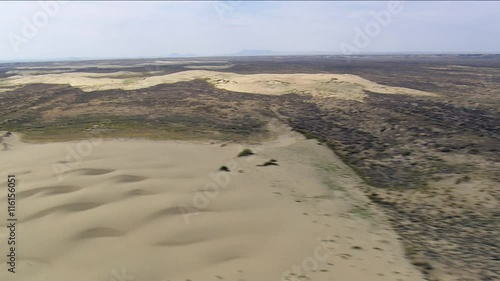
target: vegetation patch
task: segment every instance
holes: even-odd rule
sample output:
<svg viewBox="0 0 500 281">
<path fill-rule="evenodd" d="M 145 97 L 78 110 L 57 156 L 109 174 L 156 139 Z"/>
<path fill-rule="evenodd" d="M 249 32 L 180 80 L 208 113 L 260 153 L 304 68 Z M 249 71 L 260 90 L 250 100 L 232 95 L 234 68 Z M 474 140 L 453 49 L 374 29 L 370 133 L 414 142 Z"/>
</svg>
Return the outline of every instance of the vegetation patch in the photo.
<svg viewBox="0 0 500 281">
<path fill-rule="evenodd" d="M 364 218 L 370 218 L 374 216 L 374 213 L 367 207 L 356 206 L 349 211 L 350 213 L 358 216 Z"/>
</svg>

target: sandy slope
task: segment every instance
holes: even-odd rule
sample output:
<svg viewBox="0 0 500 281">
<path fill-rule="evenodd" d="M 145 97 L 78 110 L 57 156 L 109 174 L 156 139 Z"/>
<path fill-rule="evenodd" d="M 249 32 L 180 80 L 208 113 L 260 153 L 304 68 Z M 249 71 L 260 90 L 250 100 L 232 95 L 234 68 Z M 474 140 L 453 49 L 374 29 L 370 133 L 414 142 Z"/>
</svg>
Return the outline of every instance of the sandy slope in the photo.
<svg viewBox="0 0 500 281">
<path fill-rule="evenodd" d="M 12 146 L 1 152 L 0 235 L 1 245 L 0 280 L 101 281 L 136 280 L 141 281 L 173 281 L 240 280 L 253 281 L 282 280 L 360 280 L 424 280 L 403 256 L 402 249 L 397 237 L 379 213 L 367 204 L 368 200 L 355 187 L 362 184 L 328 149 L 311 140 L 303 140 L 293 134 L 286 134 L 274 141 L 251 147 L 257 153 L 255 157 L 236 157 L 243 147 L 235 144 L 125 140 L 39 144 L 25 144 L 16 140 L 16 136 L 5 138 Z M 18 179 L 18 262 L 15 275 L 6 271 L 6 178 L 8 173 L 15 173 Z M 276 159 L 280 166 L 257 167 L 271 158 Z M 232 172 L 217 172 L 221 164 L 230 167 Z"/>
</svg>

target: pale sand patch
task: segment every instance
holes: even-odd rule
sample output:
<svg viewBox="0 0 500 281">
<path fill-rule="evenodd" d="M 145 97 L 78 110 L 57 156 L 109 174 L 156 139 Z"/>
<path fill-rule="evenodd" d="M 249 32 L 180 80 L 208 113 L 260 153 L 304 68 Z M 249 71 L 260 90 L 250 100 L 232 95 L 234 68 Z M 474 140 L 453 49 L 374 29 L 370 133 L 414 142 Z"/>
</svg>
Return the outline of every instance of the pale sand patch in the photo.
<svg viewBox="0 0 500 281">
<path fill-rule="evenodd" d="M 16 87 L 7 87 L 3 88 L 5 87 L 0 87 L 0 93 L 5 92 L 11 91 L 16 89 L 14 88 L 18 88 Z"/>
<path fill-rule="evenodd" d="M 190 60 L 192 61 L 184 60 L 177 60 L 171 61 L 173 60 L 157 60 L 152 63 L 143 63 L 138 65 L 145 65 L 143 66 L 152 65 L 175 65 L 194 64 L 224 64 L 228 63 L 228 61 L 220 60 L 215 60 L 211 61 L 207 60 L 206 61 L 200 60 Z"/>
<path fill-rule="evenodd" d="M 423 280 L 422 276 L 403 256 L 403 251 L 395 233 L 377 210 L 367 205 L 368 201 L 356 187 L 362 183 L 331 151 L 312 140 L 305 140 L 289 132 L 270 142 L 250 147 L 257 153 L 254 158 L 236 158 L 243 146 L 232 143 L 222 146 L 218 143 L 168 142 L 121 140 L 109 140 L 94 146 L 78 160 L 76 155 L 68 156 L 68 150 L 85 149 L 81 142 L 34 144 L 21 143 L 13 136 L 4 139 L 12 145 L 8 150 L 0 151 L 1 190 L 0 197 L 1 223 L 0 234 L 1 252 L 6 253 L 6 174 L 16 174 L 18 182 L 18 220 L 17 253 L 19 258 L 15 274 L 7 273 L 6 254 L 0 255 L 0 280 L 100 281 L 121 280 L 112 274 L 124 272 L 138 281 L 273 280 L 297 280 L 299 275 L 318 281 L 352 280 L 359 281 Z M 62 182 L 57 179 L 51 164 L 69 165 L 70 169 L 62 174 Z M 193 208 L 193 198 L 204 193 L 209 202 L 205 207 Z M 323 182 L 328 177 L 346 190 L 329 189 Z M 256 167 L 271 158 L 278 160 L 279 166 Z M 218 172 L 220 165 L 238 166 L 232 173 Z M 356 209 L 365 208 L 371 215 L 358 215 Z M 218 181 L 223 187 L 218 189 L 208 188 Z M 183 212 L 193 213 L 186 224 Z"/>
<path fill-rule="evenodd" d="M 4 85 L 17 86 L 35 83 L 58 84 L 68 84 L 88 92 L 90 91 L 116 89 L 132 90 L 150 87 L 161 84 L 167 84 L 198 79 L 204 79 L 218 88 L 236 92 L 275 95 L 280 95 L 294 93 L 361 101 L 366 96 L 365 91 L 387 94 L 401 94 L 423 96 L 436 96 L 436 94 L 407 88 L 393 87 L 379 84 L 355 75 L 345 74 L 242 74 L 201 70 L 189 70 L 160 76 L 142 77 L 126 79 L 130 73 L 124 72 L 99 74 L 77 73 L 52 74 L 32 76 L 13 76 L 3 80 Z"/>
<path fill-rule="evenodd" d="M 6 74 L 20 75 L 23 76 L 37 75 L 50 74 L 57 74 L 69 72 L 66 70 L 29 70 L 31 69 L 23 70 L 19 70 L 15 69 L 17 70 L 11 70 L 6 72 Z"/>
<path fill-rule="evenodd" d="M 234 64 L 227 64 L 225 65 L 200 65 L 186 66 L 183 68 L 192 69 L 196 69 L 209 70 L 213 70 L 228 69 L 234 66 Z"/>
<path fill-rule="evenodd" d="M 69 68 L 75 70 L 79 69 L 92 68 L 108 69 L 113 68 L 128 68 L 148 66 L 163 65 L 173 65 L 198 64 L 225 64 L 229 62 L 227 61 L 216 60 L 212 61 L 206 60 L 207 61 L 199 60 L 156 60 L 153 62 L 133 63 L 128 61 L 123 64 L 96 63 L 94 64 L 81 64 L 77 62 L 70 62 L 52 63 L 51 65 L 41 66 L 29 66 L 17 67 L 14 69 L 23 70 L 52 69 L 65 68 Z"/>
<path fill-rule="evenodd" d="M 50 65 L 44 66 L 29 66 L 17 67 L 14 69 L 21 70 L 31 70 L 48 69 L 52 69 L 69 68 L 74 70 L 88 68 L 101 68 L 105 69 L 110 68 L 125 68 L 134 67 L 134 65 L 130 66 L 124 65 L 102 64 L 74 64 L 69 62 L 65 62 L 63 63 L 54 63 Z"/>
</svg>

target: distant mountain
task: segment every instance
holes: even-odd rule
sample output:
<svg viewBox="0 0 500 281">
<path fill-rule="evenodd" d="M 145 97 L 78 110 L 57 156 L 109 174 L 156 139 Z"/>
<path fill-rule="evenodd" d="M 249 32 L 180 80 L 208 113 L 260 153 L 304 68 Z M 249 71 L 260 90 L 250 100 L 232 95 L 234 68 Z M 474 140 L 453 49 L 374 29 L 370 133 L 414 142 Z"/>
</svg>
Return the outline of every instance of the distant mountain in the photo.
<svg viewBox="0 0 500 281">
<path fill-rule="evenodd" d="M 282 51 L 260 50 L 242 50 L 242 51 L 235 53 L 222 55 L 225 56 L 284 56 L 305 55 L 332 55 L 335 54 L 331 52 L 317 51 L 310 51 L 306 52 L 294 51 Z"/>
</svg>

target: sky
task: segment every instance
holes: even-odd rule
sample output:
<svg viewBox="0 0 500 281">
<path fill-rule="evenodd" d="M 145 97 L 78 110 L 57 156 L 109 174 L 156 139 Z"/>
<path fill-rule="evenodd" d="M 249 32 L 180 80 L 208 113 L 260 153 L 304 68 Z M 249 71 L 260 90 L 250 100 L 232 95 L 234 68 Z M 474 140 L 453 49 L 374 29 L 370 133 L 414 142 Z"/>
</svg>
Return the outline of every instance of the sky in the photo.
<svg viewBox="0 0 500 281">
<path fill-rule="evenodd" d="M 109 58 L 166 57 L 174 53 L 207 56 L 235 54 L 243 50 L 268 50 L 288 54 L 318 52 L 345 55 L 371 53 L 500 53 L 500 2 L 490 2 L 393 1 L 389 2 L 363 1 L 292 1 L 196 1 L 109 2 L 101 1 L 7 2 L 1 1 L 0 6 L 0 60 L 45 60 L 65 58 Z"/>
</svg>

